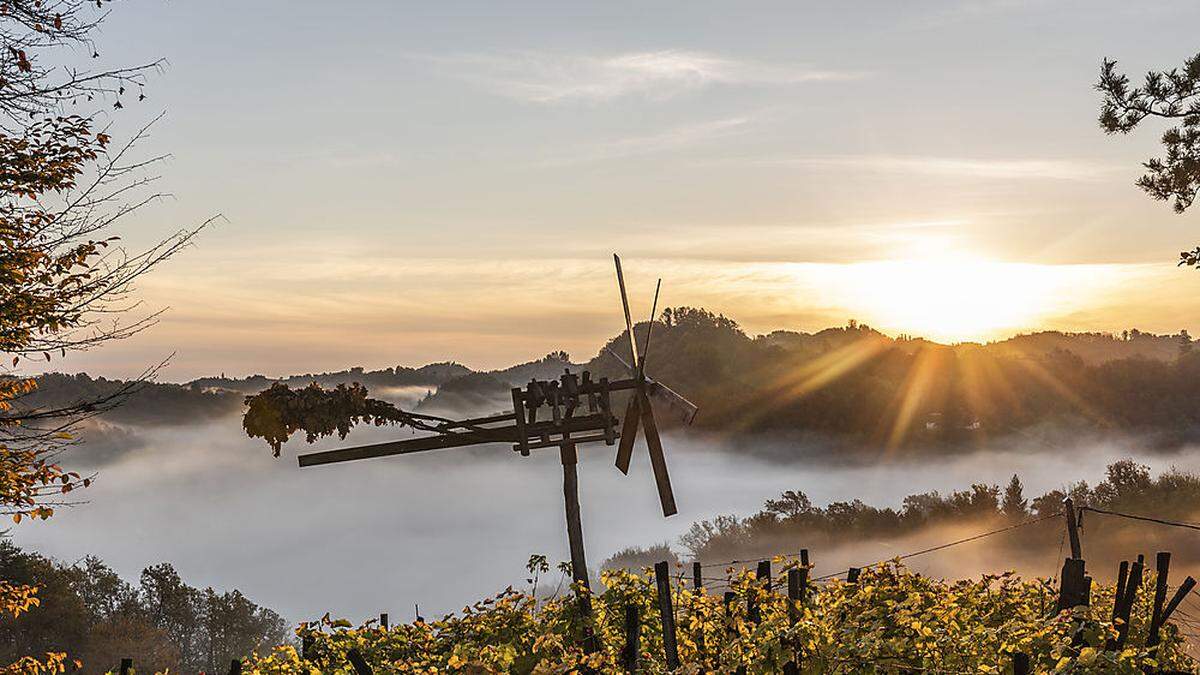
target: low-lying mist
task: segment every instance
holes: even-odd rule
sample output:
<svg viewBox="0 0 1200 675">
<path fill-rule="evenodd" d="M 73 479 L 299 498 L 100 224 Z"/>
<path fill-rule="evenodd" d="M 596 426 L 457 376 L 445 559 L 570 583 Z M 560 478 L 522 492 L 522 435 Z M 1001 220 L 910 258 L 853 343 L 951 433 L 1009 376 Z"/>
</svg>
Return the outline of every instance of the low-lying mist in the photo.
<svg viewBox="0 0 1200 675">
<path fill-rule="evenodd" d="M 395 621 L 412 619 L 417 604 L 424 616 L 437 616 L 523 580 L 529 554 L 544 553 L 553 561 L 569 559 L 565 539 L 560 463 L 556 451 L 541 451 L 526 459 L 502 446 L 435 452 L 304 469 L 296 467 L 295 453 L 404 437 L 410 432 L 391 428 L 358 428 L 344 441 L 328 440 L 309 446 L 295 437 L 276 460 L 266 445 L 243 436 L 237 416 L 197 426 L 109 428 L 108 443 L 121 443 L 125 452 L 85 445 L 66 458 L 68 465 L 100 466 L 100 479 L 81 496 L 88 503 L 60 511 L 50 522 L 23 523 L 10 530 L 17 544 L 68 561 L 95 553 L 131 580 L 147 565 L 168 560 L 194 585 L 234 588 L 294 621 L 331 613 L 359 621 L 387 610 Z M 817 461 L 819 448 L 763 447 L 748 453 L 723 441 L 675 434 L 665 438 L 680 514 L 662 519 L 645 450 L 639 443 L 628 478 L 613 468 L 615 448 L 594 444 L 580 448 L 580 485 L 586 546 L 593 575 L 604 558 L 628 546 L 676 542 L 692 523 L 725 514 L 748 515 L 785 490 L 803 490 L 816 505 L 856 499 L 878 506 L 897 506 L 908 494 L 966 488 L 973 483 L 1004 484 L 1016 472 L 1031 497 L 1079 480 L 1099 481 L 1108 463 L 1133 455 L 1156 471 L 1169 468 L 1200 469 L 1200 460 L 1187 451 L 1171 455 L 1141 455 L 1125 441 L 1077 439 L 1049 450 L 1010 439 L 989 450 L 922 460 L 879 459 L 869 464 Z M 1046 523 L 907 561 L 911 567 L 930 574 L 959 576 L 1014 569 L 1029 575 L 1052 575 L 1062 563 L 1060 523 Z M 779 540 L 776 553 L 810 548 L 817 577 L 992 529 L 992 523 L 959 523 L 890 539 L 882 538 L 821 548 L 811 542 Z M 1105 524 L 1091 513 L 1084 525 L 1085 553 L 1097 579 L 1120 557 L 1152 552 L 1157 544 L 1134 542 L 1089 556 L 1090 535 Z M 1042 536 L 1045 546 L 1013 547 L 1004 543 L 1008 537 Z M 420 396 L 415 390 L 394 393 L 404 398 Z"/>
</svg>

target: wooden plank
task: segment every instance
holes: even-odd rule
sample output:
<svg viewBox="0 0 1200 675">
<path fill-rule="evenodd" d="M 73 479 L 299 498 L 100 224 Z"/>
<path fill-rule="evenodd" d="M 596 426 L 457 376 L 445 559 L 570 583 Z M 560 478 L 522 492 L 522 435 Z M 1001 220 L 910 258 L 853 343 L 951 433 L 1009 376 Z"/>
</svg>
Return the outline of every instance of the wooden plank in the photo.
<svg viewBox="0 0 1200 675">
<path fill-rule="evenodd" d="M 693 584 L 694 590 L 699 591 L 703 588 L 702 567 L 701 563 L 697 561 L 692 563 L 692 568 Z"/>
<path fill-rule="evenodd" d="M 514 443 L 517 433 L 515 425 L 453 434 L 434 435 L 405 440 L 310 453 L 297 456 L 299 466 L 305 467 L 451 448 L 490 443 Z M 533 437 L 565 432 L 572 433 L 603 430 L 605 422 L 604 415 L 589 415 L 573 418 L 564 422 L 561 427 L 557 427 L 551 422 L 540 422 L 527 426 L 528 436 Z"/>
<path fill-rule="evenodd" d="M 659 611 L 663 633 L 663 641 L 667 670 L 672 671 L 678 669 L 680 665 L 676 640 L 676 631 L 673 606 L 671 585 L 668 562 L 663 561 L 655 564 L 655 577 L 657 590 Z"/>
<path fill-rule="evenodd" d="M 645 435 L 649 451 L 650 459 L 664 517 L 668 517 L 677 514 L 677 509 L 668 473 L 665 456 L 650 403 L 643 397 L 640 403 L 642 423 L 645 428 Z"/>
<path fill-rule="evenodd" d="M 628 474 L 632 453 L 636 438 L 640 417 L 639 398 L 636 394 L 629 399 L 622 424 L 616 459 L 616 467 L 624 474 Z"/>
<path fill-rule="evenodd" d="M 380 613 L 380 625 L 383 630 L 389 630 L 389 617 L 388 613 Z"/>
</svg>

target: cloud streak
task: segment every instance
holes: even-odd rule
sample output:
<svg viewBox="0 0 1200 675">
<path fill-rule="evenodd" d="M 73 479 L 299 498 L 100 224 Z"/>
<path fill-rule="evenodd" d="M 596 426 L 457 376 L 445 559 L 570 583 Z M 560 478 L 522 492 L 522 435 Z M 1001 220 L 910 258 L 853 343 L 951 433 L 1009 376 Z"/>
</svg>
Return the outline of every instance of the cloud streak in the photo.
<svg viewBox="0 0 1200 675">
<path fill-rule="evenodd" d="M 1091 181 L 1104 179 L 1113 173 L 1114 167 L 1084 161 L 1052 159 L 983 159 L 928 156 L 869 155 L 832 155 L 766 160 L 761 163 L 774 165 L 807 168 L 838 168 L 876 172 L 912 173 L 970 178 L 1013 179 L 1047 179 L 1077 181 Z"/>
<path fill-rule="evenodd" d="M 745 85 L 768 86 L 854 79 L 864 76 L 859 72 L 819 69 L 803 65 L 782 65 L 756 61 L 735 59 L 701 52 L 677 50 L 626 53 L 604 57 L 582 56 L 529 52 L 509 54 L 471 54 L 431 57 L 461 76 L 501 95 L 531 103 L 550 104 L 576 102 L 604 102 L 635 95 L 655 99 L 665 99 L 716 85 Z"/>
<path fill-rule="evenodd" d="M 740 116 L 677 126 L 655 133 L 614 139 L 584 144 L 547 159 L 542 164 L 549 166 L 561 166 L 656 154 L 676 150 L 743 133 L 749 128 L 754 120 L 752 116 Z"/>
</svg>

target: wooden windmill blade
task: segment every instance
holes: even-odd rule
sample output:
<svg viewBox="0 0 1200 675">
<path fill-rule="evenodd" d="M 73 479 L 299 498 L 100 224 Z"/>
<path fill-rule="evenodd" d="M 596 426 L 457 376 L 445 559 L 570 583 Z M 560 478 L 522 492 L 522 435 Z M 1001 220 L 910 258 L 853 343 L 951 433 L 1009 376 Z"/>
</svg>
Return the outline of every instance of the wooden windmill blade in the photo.
<svg viewBox="0 0 1200 675">
<path fill-rule="evenodd" d="M 619 256 L 614 254 L 617 277 L 633 359 L 632 366 L 613 354 L 634 376 L 635 389 L 627 405 L 615 465 L 624 474 L 628 474 L 634 444 L 640 427 L 646 439 L 651 464 L 664 516 L 675 515 L 677 511 L 662 444 L 649 395 L 645 367 L 661 285 L 661 278 L 657 282 L 644 344 L 639 357 L 630 309 Z"/>
<path fill-rule="evenodd" d="M 641 415 L 640 404 L 640 396 L 636 393 L 630 396 L 622 423 L 615 465 L 623 474 L 628 474 L 633 449 Z"/>
<path fill-rule="evenodd" d="M 651 405 L 644 395 L 640 393 L 636 396 L 644 401 L 640 408 L 643 431 L 646 438 L 652 468 L 663 514 L 666 517 L 676 514 L 677 510 L 669 476 L 664 452 Z"/>
<path fill-rule="evenodd" d="M 618 283 L 631 349 L 633 369 L 636 370 L 639 364 L 639 360 L 637 347 L 633 329 L 630 308 L 627 296 L 620 259 L 618 255 L 614 253 L 614 259 Z"/>
<path fill-rule="evenodd" d="M 666 464 L 665 455 L 653 412 L 653 408 L 647 392 L 645 370 L 661 283 L 660 278 L 657 283 L 645 340 L 638 366 L 637 380 L 639 384 L 635 397 L 638 402 L 642 429 L 646 440 L 652 468 L 663 513 L 665 517 L 676 514 L 677 510 Z"/>
</svg>

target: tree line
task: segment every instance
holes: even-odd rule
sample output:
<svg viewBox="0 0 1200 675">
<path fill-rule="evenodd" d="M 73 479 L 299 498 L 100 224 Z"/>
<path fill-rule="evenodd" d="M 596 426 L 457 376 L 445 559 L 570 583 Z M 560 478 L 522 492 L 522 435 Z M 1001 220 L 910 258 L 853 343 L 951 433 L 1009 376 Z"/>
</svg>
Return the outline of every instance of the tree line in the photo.
<svg viewBox="0 0 1200 675">
<path fill-rule="evenodd" d="M 286 621 L 270 609 L 259 606 L 237 590 L 222 592 L 209 587 L 202 589 L 187 584 L 169 562 L 144 568 L 136 586 L 127 582 L 96 556 L 88 556 L 73 564 L 65 564 L 19 548 L 7 540 L 0 540 L 0 566 L 7 581 L 37 587 L 41 605 L 38 610 L 0 619 L 0 661 L 13 662 L 27 654 L 64 652 L 83 663 L 83 673 L 103 673 L 117 665 L 122 657 L 132 657 L 144 672 L 223 672 L 232 658 L 240 658 L 287 642 L 290 632 Z"/>
</svg>

